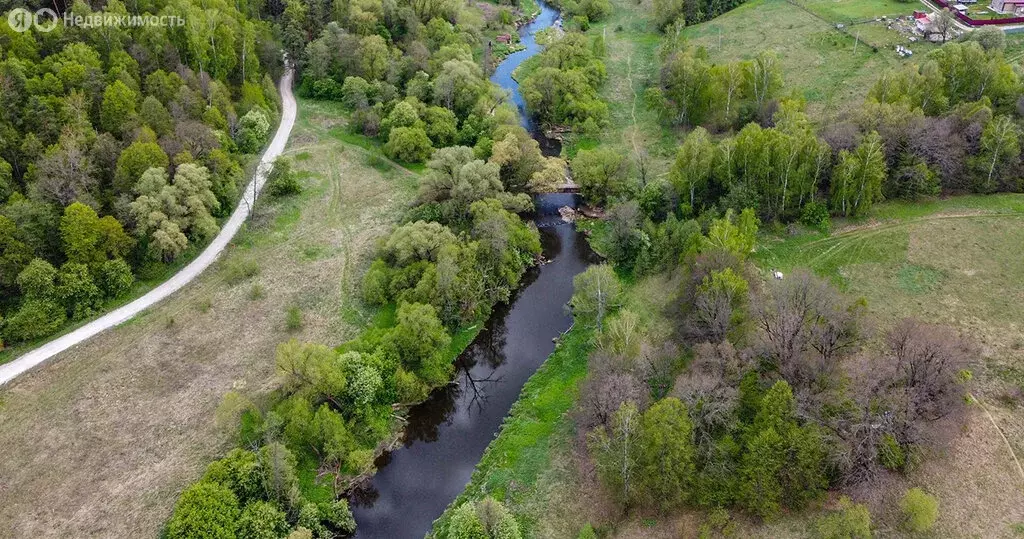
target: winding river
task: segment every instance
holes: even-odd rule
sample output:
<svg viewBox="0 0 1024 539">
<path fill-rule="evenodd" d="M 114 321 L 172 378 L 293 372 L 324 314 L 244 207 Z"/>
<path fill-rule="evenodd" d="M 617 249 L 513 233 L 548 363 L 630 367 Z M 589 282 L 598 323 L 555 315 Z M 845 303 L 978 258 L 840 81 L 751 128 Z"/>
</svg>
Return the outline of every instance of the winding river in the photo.
<svg viewBox="0 0 1024 539">
<path fill-rule="evenodd" d="M 557 209 L 562 206 L 576 206 L 578 196 L 569 194 L 538 195 L 534 220 L 540 231 L 546 264 L 530 270 L 509 303 L 497 306 L 482 332 L 457 360 L 456 383 L 434 391 L 427 400 L 411 409 L 401 446 L 377 459 L 378 473 L 350 495 L 359 538 L 422 538 L 451 501 L 461 493 L 488 444 L 497 433 L 503 419 L 518 396 L 524 383 L 555 349 L 553 339 L 569 328 L 572 320 L 564 308 L 572 293 L 572 278 L 598 259 L 573 225 L 562 222 Z M 498 66 L 491 80 L 508 90 L 519 109 L 524 126 L 533 133 L 547 153 L 558 153 L 557 145 L 547 142 L 527 116 L 512 71 L 541 48 L 534 42 L 534 32 L 552 25 L 559 13 L 540 1 L 541 15 L 520 31 L 525 50 L 510 55 Z"/>
</svg>

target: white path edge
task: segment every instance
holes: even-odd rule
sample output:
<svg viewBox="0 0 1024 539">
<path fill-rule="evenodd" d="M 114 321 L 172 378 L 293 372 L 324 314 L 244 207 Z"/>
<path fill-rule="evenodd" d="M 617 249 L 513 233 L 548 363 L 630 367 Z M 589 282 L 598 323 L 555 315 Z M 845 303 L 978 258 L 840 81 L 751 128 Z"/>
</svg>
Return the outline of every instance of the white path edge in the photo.
<svg viewBox="0 0 1024 539">
<path fill-rule="evenodd" d="M 282 114 L 280 124 L 272 141 L 263 154 L 253 178 L 247 187 L 237 207 L 217 235 L 198 257 L 165 282 L 133 301 L 102 316 L 67 334 L 53 340 L 7 363 L 0 366 L 0 387 L 56 355 L 108 329 L 118 326 L 171 295 L 193 280 L 215 261 L 240 229 L 249 215 L 256 196 L 263 187 L 274 160 L 282 153 L 293 128 L 296 117 L 296 104 L 292 91 L 293 70 L 287 69 L 281 79 L 279 86 L 282 103 Z"/>
</svg>

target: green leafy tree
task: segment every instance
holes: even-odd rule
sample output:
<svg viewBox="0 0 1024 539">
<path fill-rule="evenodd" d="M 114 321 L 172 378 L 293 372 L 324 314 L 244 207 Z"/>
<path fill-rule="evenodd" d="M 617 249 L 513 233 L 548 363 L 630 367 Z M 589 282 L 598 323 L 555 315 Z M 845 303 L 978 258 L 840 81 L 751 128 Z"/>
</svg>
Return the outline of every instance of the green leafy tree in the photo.
<svg viewBox="0 0 1024 539">
<path fill-rule="evenodd" d="M 398 323 L 389 335 L 389 341 L 395 346 L 402 364 L 432 385 L 437 385 L 445 382 L 449 379 L 452 367 L 445 352 L 450 342 L 450 338 L 437 316 L 436 310 L 430 305 L 407 303 L 399 306 L 397 314 Z"/>
<path fill-rule="evenodd" d="M 253 501 L 246 505 L 242 511 L 237 523 L 237 539 L 278 539 L 288 532 L 288 522 L 284 513 L 274 504 L 264 501 Z"/>
<path fill-rule="evenodd" d="M 784 465 L 785 440 L 772 427 L 758 432 L 747 444 L 739 470 L 740 482 L 739 501 L 744 508 L 754 514 L 766 519 L 774 518 L 780 511 L 783 494 L 783 490 L 778 475 Z"/>
<path fill-rule="evenodd" d="M 214 483 L 199 482 L 186 489 L 180 497 L 167 527 L 167 535 L 169 539 L 232 539 L 236 537 L 237 521 L 240 512 L 237 499 L 232 491 L 225 487 Z"/>
<path fill-rule="evenodd" d="M 624 158 L 621 154 L 610 148 L 599 148 L 592 150 L 581 150 L 574 159 L 570 162 L 573 178 L 580 187 L 581 193 L 594 204 L 603 205 L 611 198 L 621 195 L 625 190 L 626 170 Z"/>
<path fill-rule="evenodd" d="M 644 412 L 638 441 L 637 491 L 649 502 L 666 509 L 680 506 L 689 499 L 695 472 L 695 449 L 692 439 L 692 426 L 686 406 L 675 397 L 668 397 L 656 403 Z"/>
<path fill-rule="evenodd" d="M 1019 139 L 1020 135 L 1020 130 L 1014 121 L 1007 116 L 995 116 L 985 127 L 982 133 L 979 154 L 972 160 L 977 172 L 977 179 L 975 183 L 975 190 L 982 192 L 991 192 L 1001 187 L 1015 189 L 1020 185 L 1021 178 L 1017 170 L 1021 152 Z"/>
<path fill-rule="evenodd" d="M 446 538 L 451 539 L 489 539 L 488 535 L 483 523 L 477 514 L 475 506 L 472 502 L 465 502 L 454 511 L 448 525 Z"/>
<path fill-rule="evenodd" d="M 100 110 L 100 124 L 104 130 L 120 135 L 133 127 L 137 121 L 136 105 L 138 100 L 136 92 L 120 80 L 116 80 L 105 89 Z"/>
<path fill-rule="evenodd" d="M 94 283 L 90 274 L 88 266 L 79 263 L 69 262 L 63 265 L 58 273 L 56 291 L 57 298 L 65 307 L 71 319 L 78 320 L 89 316 L 99 308 L 102 297 L 102 292 Z"/>
<path fill-rule="evenodd" d="M 266 141 L 270 130 L 270 122 L 265 112 L 257 108 L 254 108 L 249 111 L 240 119 L 236 142 L 241 151 L 247 153 L 257 153 Z"/>
<path fill-rule="evenodd" d="M 166 169 L 170 162 L 169 158 L 155 141 L 144 142 L 136 140 L 123 151 L 117 161 L 114 186 L 119 193 L 131 192 L 141 177 L 143 173 L 152 168 Z"/>
<path fill-rule="evenodd" d="M 831 183 L 831 193 L 833 210 L 845 216 L 860 215 L 867 211 L 874 202 L 882 199 L 881 187 L 886 175 L 886 165 L 882 141 L 877 132 L 870 132 L 853 152 L 842 150 Z"/>
<path fill-rule="evenodd" d="M 391 130 L 388 140 L 384 147 L 384 152 L 391 158 L 410 163 L 417 163 L 425 161 L 431 154 L 433 149 L 430 139 L 423 128 L 417 127 L 400 127 Z"/>
<path fill-rule="evenodd" d="M 606 315 L 622 304 L 622 290 L 621 285 L 611 266 L 604 264 L 590 266 L 582 273 L 576 276 L 573 281 L 574 291 L 569 303 L 575 317 L 587 323 L 593 324 L 600 330 Z"/>
<path fill-rule="evenodd" d="M 599 427 L 588 434 L 587 445 L 596 464 L 603 483 L 610 489 L 621 503 L 628 505 L 636 496 L 636 475 L 640 450 L 639 443 L 642 430 L 642 417 L 634 402 L 628 401 L 622 403 L 613 416 L 611 428 Z"/>
<path fill-rule="evenodd" d="M 164 136 L 169 134 L 173 131 L 174 123 L 173 119 L 160 100 L 152 96 L 147 96 L 143 101 L 139 113 L 141 122 L 153 130 L 159 136 Z"/>
<path fill-rule="evenodd" d="M 679 192 L 689 194 L 689 204 L 696 212 L 697 204 L 697 193 L 706 190 L 711 176 L 715 154 L 714 147 L 706 130 L 701 127 L 697 127 L 689 134 L 678 152 L 674 163 L 669 174 L 670 180 Z"/>
<path fill-rule="evenodd" d="M 297 174 L 292 170 L 291 161 L 286 158 L 279 157 L 275 161 L 272 169 L 267 178 L 267 187 L 270 195 L 278 197 L 294 195 L 300 193 L 302 189 Z"/>
<path fill-rule="evenodd" d="M 714 220 L 700 250 L 720 249 L 735 254 L 739 259 L 744 259 L 752 252 L 756 242 L 756 236 L 758 228 L 758 220 L 753 210 L 749 208 L 742 211 L 738 217 L 732 210 L 728 210 L 723 218 Z"/>
</svg>

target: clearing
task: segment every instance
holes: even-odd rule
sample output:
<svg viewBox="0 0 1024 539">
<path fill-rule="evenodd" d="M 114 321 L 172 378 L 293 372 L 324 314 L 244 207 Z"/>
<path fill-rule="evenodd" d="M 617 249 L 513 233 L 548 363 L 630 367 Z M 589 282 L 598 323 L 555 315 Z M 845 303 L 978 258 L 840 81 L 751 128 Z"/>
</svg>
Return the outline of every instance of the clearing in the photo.
<svg viewBox="0 0 1024 539">
<path fill-rule="evenodd" d="M 353 295 L 363 268 L 369 263 L 376 239 L 387 233 L 415 193 L 416 175 L 343 140 L 339 108 L 334 104 L 300 101 L 299 117 L 286 154 L 295 160 L 294 168 L 302 173 L 303 194 L 276 203 L 265 196 L 257 205 L 256 216 L 214 267 L 169 299 L 134 319 L 52 359 L 48 364 L 15 380 L 0 391 L 0 443 L 5 457 L 0 462 L 0 537 L 157 537 L 179 492 L 232 442 L 213 417 L 222 396 L 232 388 L 256 399 L 274 388 L 274 348 L 289 337 L 336 345 L 356 336 L 372 317 Z M 302 328 L 287 331 L 286 310 L 301 309 Z"/>
</svg>

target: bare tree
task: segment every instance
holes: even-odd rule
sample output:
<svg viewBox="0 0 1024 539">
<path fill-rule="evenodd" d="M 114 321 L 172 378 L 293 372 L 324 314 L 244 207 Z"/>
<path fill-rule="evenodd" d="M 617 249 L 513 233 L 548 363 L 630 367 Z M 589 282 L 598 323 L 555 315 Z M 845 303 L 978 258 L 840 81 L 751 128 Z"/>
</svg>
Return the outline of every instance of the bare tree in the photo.
<svg viewBox="0 0 1024 539">
<path fill-rule="evenodd" d="M 941 36 L 943 43 L 946 43 L 953 34 L 955 27 L 955 20 L 953 15 L 949 9 L 943 9 L 935 15 L 933 23 L 934 32 Z"/>
<path fill-rule="evenodd" d="M 773 282 L 765 295 L 755 308 L 757 322 L 761 330 L 761 343 L 765 355 L 773 362 L 780 373 L 797 391 L 806 390 L 820 391 L 830 386 L 834 380 L 840 354 L 856 345 L 860 336 L 860 310 L 856 304 L 850 306 L 830 284 L 806 272 L 796 272 L 786 280 Z"/>
<path fill-rule="evenodd" d="M 889 350 L 889 360 L 896 370 L 894 383 L 905 390 L 901 391 L 907 419 L 933 421 L 946 416 L 962 402 L 963 394 L 961 384 L 962 371 L 967 367 L 972 348 L 950 328 L 928 324 L 912 319 L 905 319 L 890 331 L 886 338 Z"/>
</svg>

